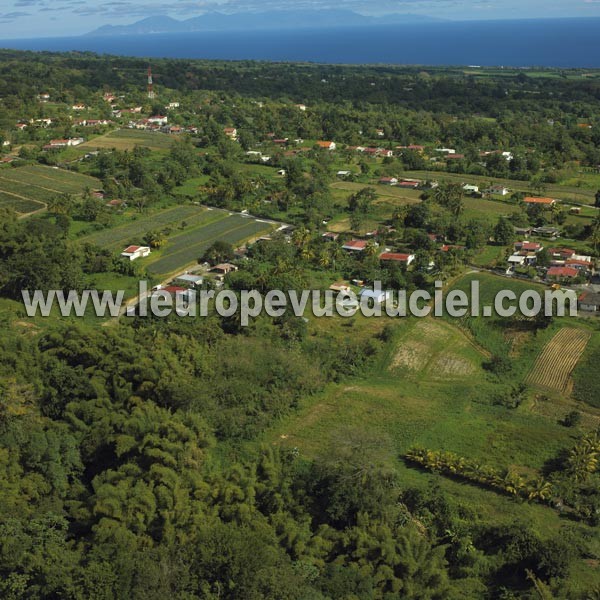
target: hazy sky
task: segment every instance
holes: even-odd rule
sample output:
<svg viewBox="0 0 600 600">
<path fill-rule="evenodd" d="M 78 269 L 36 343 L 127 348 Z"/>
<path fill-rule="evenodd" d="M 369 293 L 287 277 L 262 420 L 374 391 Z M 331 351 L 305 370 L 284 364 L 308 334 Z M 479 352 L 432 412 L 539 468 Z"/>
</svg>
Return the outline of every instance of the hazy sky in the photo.
<svg viewBox="0 0 600 600">
<path fill-rule="evenodd" d="M 185 0 L 101 0 L 90 2 L 75 0 L 0 0 L 0 38 L 68 36 L 85 33 L 105 24 L 128 24 L 148 16 L 167 15 L 179 19 L 189 18 L 211 10 L 219 10 L 225 12 L 262 11 L 273 9 L 298 8 L 346 8 L 365 14 L 408 13 L 436 16 L 455 20 L 528 18 L 543 17 L 573 17 L 600 16 L 600 0 L 381 0 L 376 3 L 366 0 L 296 0 L 289 2 L 282 0 L 214 0 L 209 2 Z"/>
</svg>

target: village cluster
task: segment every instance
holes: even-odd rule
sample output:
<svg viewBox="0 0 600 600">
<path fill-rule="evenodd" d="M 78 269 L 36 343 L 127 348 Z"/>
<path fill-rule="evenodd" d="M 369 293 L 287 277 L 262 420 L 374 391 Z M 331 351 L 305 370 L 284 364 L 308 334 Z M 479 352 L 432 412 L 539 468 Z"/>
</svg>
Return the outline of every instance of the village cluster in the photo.
<svg viewBox="0 0 600 600">
<path fill-rule="evenodd" d="M 600 286 L 592 285 L 596 280 L 596 262 L 593 256 L 580 254 L 574 249 L 559 244 L 561 228 L 553 226 L 536 227 L 515 227 L 515 234 L 521 237 L 506 258 L 502 271 L 505 276 L 527 277 L 556 286 L 572 286 L 580 291 L 580 308 L 585 311 L 600 312 Z M 164 103 L 164 114 L 151 114 L 144 116 L 144 108 L 140 105 L 122 107 L 124 98 L 108 92 L 102 98 L 110 108 L 110 118 L 90 118 L 83 116 L 91 110 L 83 103 L 72 104 L 71 130 L 79 132 L 77 136 L 51 139 L 42 146 L 45 151 L 62 150 L 85 143 L 84 131 L 89 129 L 96 133 L 122 128 L 173 135 L 186 134 L 196 135 L 200 131 L 194 125 L 171 124 L 169 114 L 176 114 L 181 105 L 177 100 Z M 434 147 L 412 144 L 387 148 L 377 145 L 352 146 L 339 144 L 334 141 L 320 140 L 309 146 L 301 138 L 278 137 L 275 132 L 266 132 L 263 141 L 255 148 L 244 151 L 248 161 L 275 166 L 272 159 L 274 154 L 289 158 L 315 150 L 330 152 L 340 151 L 376 159 L 391 159 L 406 152 L 416 153 L 434 164 L 445 160 L 447 164 L 464 159 L 465 155 L 452 148 Z M 323 240 L 341 244 L 343 250 L 352 254 L 369 253 L 378 257 L 382 265 L 396 264 L 405 269 L 416 269 L 416 253 L 411 251 L 398 251 L 393 248 L 379 247 L 378 230 L 339 241 L 340 233 L 329 231 L 322 234 Z M 435 190 L 439 185 L 438 181 L 386 175 L 375 180 L 379 185 L 412 190 Z M 462 192 L 468 197 L 504 200 L 512 191 L 504 185 L 491 184 L 486 187 L 463 181 Z M 204 275 L 186 272 L 172 279 L 163 289 L 174 293 L 202 285 L 205 280 Z M 18 133 L 33 128 L 54 131 L 65 125 L 52 118 L 45 117 L 20 121 L 15 126 Z M 438 245 L 437 250 L 441 253 L 462 253 L 466 248 L 449 242 L 444 236 L 429 232 L 430 240 Z M 217 285 L 223 285 L 223 277 L 239 267 L 231 264 L 206 265 L 205 270 L 213 276 Z M 559 202 L 555 199 L 531 195 L 520 199 L 525 206 L 538 206 L 542 210 L 550 210 Z M 123 259 L 131 261 L 147 257 L 152 250 L 149 246 L 130 245 L 121 252 Z M 481 161 L 493 156 L 500 160 L 513 161 L 513 154 L 507 150 L 480 151 Z M 223 127 L 223 134 L 232 141 L 238 142 L 240 137 L 236 126 Z M 336 175 L 339 180 L 350 181 L 356 176 L 351 170 L 337 170 Z M 148 72 L 148 99 L 154 101 L 156 97 L 153 89 L 152 74 Z M 330 289 L 341 291 L 348 284 L 336 281 Z M 37 97 L 41 103 L 51 102 L 50 94 L 44 93 Z M 122 207 L 122 200 L 112 199 L 106 204 L 112 207 Z M 568 209 L 571 214 L 578 214 L 582 208 L 571 205 Z M 2 162 L 17 160 L 16 156 L 8 154 Z M 375 137 L 385 138 L 384 129 L 378 129 Z M 437 268 L 434 260 L 427 267 L 432 273 Z M 297 109 L 304 112 L 308 107 L 303 104 L 295 104 Z M 287 174 L 284 168 L 276 171 L 281 178 Z M 94 196 L 103 198 L 101 190 L 94 190 Z M 548 240 L 548 244 L 532 240 L 531 238 Z M 12 141 L 6 140 L 3 145 L 10 146 Z"/>
</svg>

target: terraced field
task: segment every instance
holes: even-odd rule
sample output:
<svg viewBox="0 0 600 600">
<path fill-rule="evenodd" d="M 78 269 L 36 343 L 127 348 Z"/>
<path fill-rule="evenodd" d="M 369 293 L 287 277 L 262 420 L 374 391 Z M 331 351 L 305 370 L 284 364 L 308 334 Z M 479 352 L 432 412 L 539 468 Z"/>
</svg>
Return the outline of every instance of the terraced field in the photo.
<svg viewBox="0 0 600 600">
<path fill-rule="evenodd" d="M 585 349 L 591 336 L 590 331 L 572 328 L 562 328 L 545 347 L 537 359 L 533 368 L 526 380 L 528 384 L 564 393 L 568 392 L 571 385 L 571 376 Z"/>
<path fill-rule="evenodd" d="M 32 165 L 23 167 L 0 169 L 0 207 L 6 207 L 11 208 L 21 214 L 27 214 L 45 208 L 50 199 L 60 194 L 66 193 L 76 195 L 82 194 L 86 188 L 95 189 L 100 188 L 100 182 L 95 178 L 72 172 L 39 165 Z"/>
<path fill-rule="evenodd" d="M 211 244 L 218 240 L 227 242 L 235 246 L 262 233 L 265 233 L 272 229 L 272 225 L 267 223 L 235 214 L 228 216 L 224 213 L 219 212 L 220 219 L 170 238 L 166 246 L 160 253 L 160 258 L 148 265 L 148 271 L 156 275 L 165 275 L 196 261 Z"/>
</svg>

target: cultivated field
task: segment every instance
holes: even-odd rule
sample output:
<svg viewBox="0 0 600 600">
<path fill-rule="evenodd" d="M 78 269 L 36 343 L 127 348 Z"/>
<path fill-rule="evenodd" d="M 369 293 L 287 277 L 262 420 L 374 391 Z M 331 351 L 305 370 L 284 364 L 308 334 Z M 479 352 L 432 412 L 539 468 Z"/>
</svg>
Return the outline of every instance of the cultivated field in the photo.
<svg viewBox="0 0 600 600">
<path fill-rule="evenodd" d="M 235 214 L 229 215 L 221 211 L 211 213 L 221 217 L 209 223 L 169 238 L 165 247 L 154 256 L 160 256 L 148 266 L 148 271 L 156 275 L 166 275 L 195 262 L 211 244 L 218 240 L 227 242 L 235 246 L 262 233 L 266 233 L 272 229 L 272 225 L 258 220 Z"/>
<path fill-rule="evenodd" d="M 101 247 L 116 250 L 134 243 L 141 243 L 145 234 L 151 231 L 177 227 L 185 222 L 187 226 L 201 225 L 222 218 L 224 213 L 209 211 L 201 207 L 190 205 L 185 205 L 172 208 L 153 214 L 141 216 L 136 214 L 129 222 L 113 228 L 102 230 L 80 238 L 83 241 L 91 243 Z"/>
<path fill-rule="evenodd" d="M 82 194 L 86 188 L 95 189 L 100 188 L 100 182 L 92 177 L 59 169 L 37 165 L 21 167 L 0 169 L 0 207 L 6 207 L 11 208 L 22 214 L 30 213 L 45 208 L 48 202 L 55 196 L 65 193 L 76 195 Z"/>
<path fill-rule="evenodd" d="M 568 392 L 571 385 L 571 375 L 583 353 L 592 334 L 586 330 L 571 328 L 562 328 L 545 347 L 539 356 L 526 380 L 528 384 L 564 393 Z"/>
<path fill-rule="evenodd" d="M 169 149 L 174 139 L 172 136 L 158 132 L 140 131 L 131 129 L 120 129 L 92 139 L 80 146 L 80 148 L 93 149 L 106 149 L 131 150 L 139 146 L 159 151 Z"/>
</svg>

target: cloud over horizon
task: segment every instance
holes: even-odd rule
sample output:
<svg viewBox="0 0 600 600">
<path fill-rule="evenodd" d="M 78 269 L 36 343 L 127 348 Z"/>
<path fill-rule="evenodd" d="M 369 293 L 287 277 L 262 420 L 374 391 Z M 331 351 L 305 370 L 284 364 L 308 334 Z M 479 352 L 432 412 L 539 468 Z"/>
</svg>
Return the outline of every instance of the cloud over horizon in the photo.
<svg viewBox="0 0 600 600">
<path fill-rule="evenodd" d="M 66 36 L 83 34 L 105 24 L 119 25 L 132 23 L 143 18 L 155 16 L 168 16 L 182 20 L 213 11 L 230 13 L 249 12 L 265 12 L 290 9 L 290 5 L 283 0 L 145 0 L 111 0 L 95 2 L 83 2 L 75 0 L 3 0 L 5 12 L 0 13 L 0 38 Z M 344 9 L 368 15 L 381 15 L 393 13 L 411 13 L 457 20 L 527 18 L 573 17 L 600 16 L 600 0 L 382 0 L 375 5 L 367 0 L 297 0 L 293 5 L 293 10 Z M 53 26 L 48 26 L 49 12 L 59 18 Z"/>
</svg>

